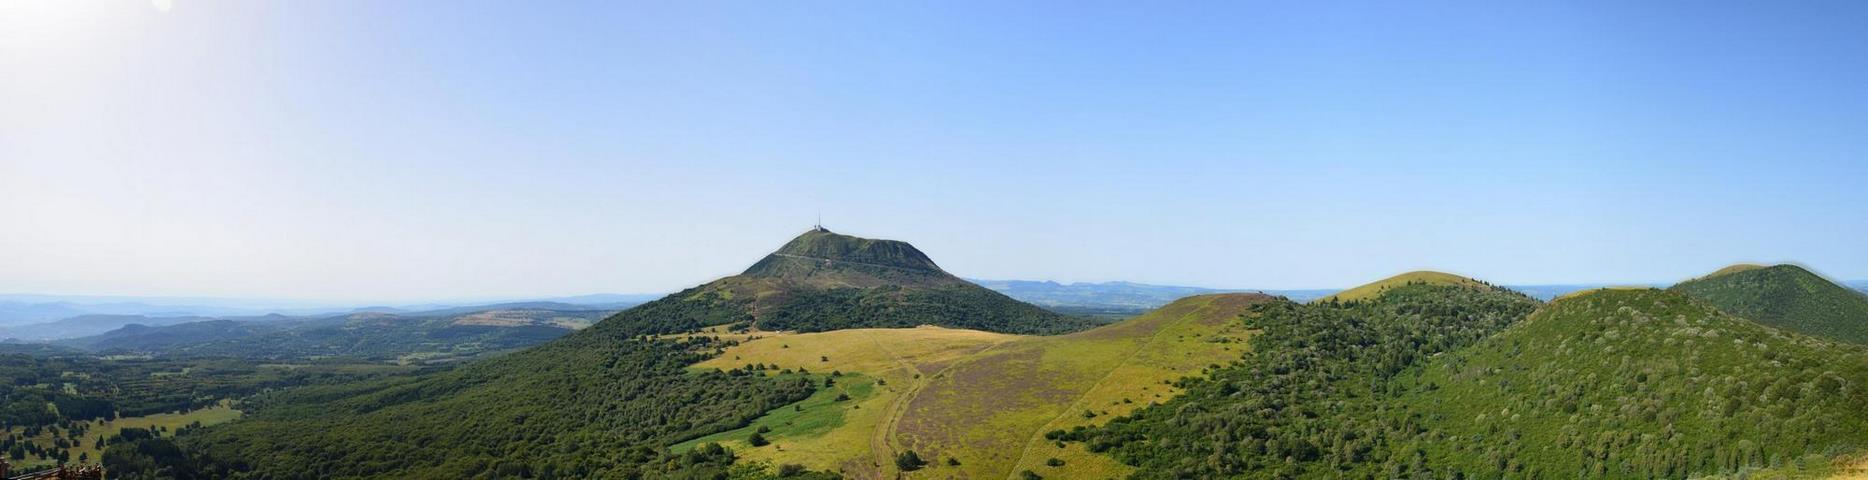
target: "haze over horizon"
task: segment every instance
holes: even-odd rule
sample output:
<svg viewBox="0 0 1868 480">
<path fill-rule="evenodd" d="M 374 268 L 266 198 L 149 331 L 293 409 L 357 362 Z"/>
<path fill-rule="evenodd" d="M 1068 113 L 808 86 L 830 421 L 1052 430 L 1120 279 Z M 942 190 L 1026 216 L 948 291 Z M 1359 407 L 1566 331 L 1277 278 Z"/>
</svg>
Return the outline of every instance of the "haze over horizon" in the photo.
<svg viewBox="0 0 1868 480">
<path fill-rule="evenodd" d="M 1413 269 L 1445 270 L 1500 284 L 1671 283 L 1739 262 L 1801 264 L 1838 280 L 1868 278 L 1867 207 L 1868 60 L 1854 50 L 1868 42 L 1868 5 L 1840 2 L 1817 8 L 1735 2 L 1698 3 L 1691 16 L 1663 6 L 1600 2 L 1551 7 L 1456 1 L 1431 5 L 1262 3 L 1197 5 L 857 4 L 830 11 L 794 4 L 389 4 L 374 2 L 0 2 L 0 236 L 0 292 L 19 293 L 399 301 L 673 291 L 739 272 L 809 226 L 819 213 L 835 232 L 912 242 L 948 271 L 967 278 L 1134 282 L 1226 288 L 1344 288 Z"/>
</svg>

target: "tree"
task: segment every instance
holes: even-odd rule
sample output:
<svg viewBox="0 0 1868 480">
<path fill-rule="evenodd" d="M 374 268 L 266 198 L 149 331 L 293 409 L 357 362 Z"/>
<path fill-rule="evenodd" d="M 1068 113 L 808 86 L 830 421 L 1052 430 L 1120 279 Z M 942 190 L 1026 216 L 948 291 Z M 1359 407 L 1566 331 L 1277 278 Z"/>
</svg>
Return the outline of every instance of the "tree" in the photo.
<svg viewBox="0 0 1868 480">
<path fill-rule="evenodd" d="M 769 442 L 762 434 L 755 432 L 747 439 L 749 445 L 756 447 L 761 447 L 769 444 Z"/>
<path fill-rule="evenodd" d="M 896 466 L 903 471 L 912 471 L 917 470 L 925 466 L 926 462 L 917 454 L 914 451 L 910 450 L 898 454 L 895 460 Z"/>
</svg>

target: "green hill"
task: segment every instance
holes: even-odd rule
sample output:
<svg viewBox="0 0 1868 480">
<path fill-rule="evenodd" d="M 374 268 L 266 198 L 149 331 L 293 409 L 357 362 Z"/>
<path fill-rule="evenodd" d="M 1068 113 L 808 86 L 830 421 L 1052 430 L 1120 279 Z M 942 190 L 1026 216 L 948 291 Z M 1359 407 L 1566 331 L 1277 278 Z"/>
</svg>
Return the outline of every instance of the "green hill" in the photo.
<svg viewBox="0 0 1868 480">
<path fill-rule="evenodd" d="M 1492 476 L 1507 473 L 1555 476 L 1678 478 L 1798 464 L 1819 469 L 1833 456 L 1868 448 L 1868 419 L 1860 415 L 1868 395 L 1868 350 L 1770 328 L 1726 314 L 1674 292 L 1654 290 L 1604 290 L 1555 302 L 1520 324 L 1479 345 L 1430 363 L 1402 401 L 1423 418 L 1439 419 L 1428 426 L 1447 438 L 1428 449 L 1428 462 L 1449 470 Z"/>
<path fill-rule="evenodd" d="M 1276 302 L 1257 305 L 1244 317 L 1245 326 L 1262 331 L 1250 339 L 1250 351 L 1237 362 L 1214 371 L 1206 379 L 1186 382 L 1184 395 L 1113 420 L 1101 428 L 1076 429 L 1058 438 L 1083 442 L 1090 452 L 1104 452 L 1137 469 L 1133 478 L 1222 478 L 1236 476 L 1255 478 L 1406 478 L 1405 474 L 1340 475 L 1344 472 L 1387 462 L 1386 439 L 1414 435 L 1419 422 L 1393 410 L 1390 400 L 1402 393 L 1394 384 L 1412 369 L 1438 355 L 1475 344 L 1523 318 L 1539 305 L 1536 300 L 1510 290 L 1415 283 L 1392 287 L 1365 301 L 1312 303 Z"/>
<path fill-rule="evenodd" d="M 1673 291 L 1609 289 L 1573 295 L 1541 307 L 1527 317 L 1525 304 L 1496 299 L 1501 294 L 1471 289 L 1414 285 L 1388 291 L 1367 303 L 1272 306 L 1247 318 L 1264 329 L 1243 361 L 1195 384 L 1186 395 L 1097 429 L 1078 430 L 1066 436 L 1140 468 L 1136 477 L 1351 478 L 1674 478 L 1737 474 L 1764 467 L 1796 476 L 1823 475 L 1833 460 L 1868 448 L 1868 418 L 1859 415 L 1868 398 L 1868 349 L 1771 328 L 1727 314 Z"/>
<path fill-rule="evenodd" d="M 1729 313 L 1770 325 L 1807 334 L 1868 345 L 1868 296 L 1837 284 L 1798 266 L 1786 264 L 1768 267 L 1751 266 L 1747 268 L 1728 267 L 1708 276 L 1680 283 L 1670 289 L 1712 304 Z"/>
<path fill-rule="evenodd" d="M 1415 271 L 1401 274 L 1339 292 L 1313 301 L 1320 303 L 1336 301 L 1346 302 L 1373 299 L 1388 290 L 1412 284 L 1459 286 L 1490 288 L 1489 284 L 1461 276 L 1447 273 L 1431 271 Z"/>
<path fill-rule="evenodd" d="M 1095 327 L 1095 321 L 1054 313 L 968 282 L 943 271 L 915 247 L 900 241 L 867 239 L 833 233 L 820 228 L 804 233 L 768 255 L 740 275 L 724 278 L 638 307 L 631 320 L 657 323 L 656 331 L 677 332 L 721 325 L 737 330 L 794 331 L 812 332 L 852 328 L 900 328 L 928 325 L 1023 334 L 1053 334 Z"/>
<path fill-rule="evenodd" d="M 912 326 L 927 324 L 1024 333 L 1065 331 L 1088 326 L 1088 322 L 1051 313 L 960 280 L 938 269 L 927 257 L 905 243 L 860 239 L 818 230 L 804 234 L 748 271 L 626 310 L 580 331 L 530 349 L 416 377 L 289 390 L 255 400 L 249 418 L 173 441 L 158 438 L 112 448 L 105 458 L 114 473 L 170 471 L 177 478 L 707 478 L 764 470 L 758 465 L 734 464 L 735 454 L 716 445 L 700 446 L 675 455 L 666 446 L 747 425 L 773 409 L 804 400 L 830 384 L 830 376 L 799 371 L 776 374 L 748 369 L 694 371 L 688 368 L 736 344 L 719 330 L 773 330 L 819 331 L 864 326 Z M 708 327 L 722 327 L 705 334 L 681 335 Z"/>
</svg>

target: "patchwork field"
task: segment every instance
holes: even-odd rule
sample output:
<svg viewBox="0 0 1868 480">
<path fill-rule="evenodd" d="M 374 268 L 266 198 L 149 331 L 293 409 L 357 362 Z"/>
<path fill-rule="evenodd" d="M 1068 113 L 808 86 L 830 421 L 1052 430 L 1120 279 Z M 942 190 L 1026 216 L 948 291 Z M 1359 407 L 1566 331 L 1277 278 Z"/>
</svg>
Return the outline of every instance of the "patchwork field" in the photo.
<svg viewBox="0 0 1868 480">
<path fill-rule="evenodd" d="M 1179 393 L 1168 383 L 1238 358 L 1249 334 L 1237 320 L 1252 303 L 1270 298 L 1246 293 L 1188 297 L 1136 318 L 1092 330 L 1062 336 L 1022 336 L 931 327 L 907 329 L 859 329 L 807 334 L 764 333 L 695 368 L 741 369 L 751 364 L 765 365 L 768 373 L 804 369 L 816 377 L 838 372 L 835 385 L 800 403 L 773 410 L 746 428 L 677 444 L 678 451 L 706 442 L 721 442 L 750 460 L 840 471 L 853 478 L 886 478 L 900 473 L 893 462 L 898 452 L 913 450 L 930 464 L 905 476 L 916 478 L 1007 478 L 1027 469 L 1051 478 L 1105 478 L 1126 475 L 1127 467 L 1077 446 L 1062 449 L 1042 437 L 1048 431 L 1098 423 Z M 770 445 L 754 447 L 746 440 L 759 430 Z M 1046 465 L 1051 458 L 1063 462 L 1058 466 Z"/>
<path fill-rule="evenodd" d="M 123 417 L 108 421 L 100 420 L 87 422 L 85 435 L 69 449 L 72 462 L 95 464 L 101 459 L 101 451 L 96 448 L 97 441 L 117 434 L 121 428 L 135 428 L 154 429 L 160 427 L 164 436 L 173 436 L 176 430 L 196 422 L 206 426 L 223 423 L 239 418 L 243 412 L 236 410 L 230 402 L 224 401 L 216 405 L 181 413 L 166 413 L 135 417 Z M 15 464 L 20 470 L 54 466 L 56 462 L 36 458 L 25 460 L 14 460 Z M 47 432 L 29 440 L 43 447 L 51 448 L 56 440 Z M 19 433 L 20 429 L 14 426 L 9 432 Z"/>
</svg>

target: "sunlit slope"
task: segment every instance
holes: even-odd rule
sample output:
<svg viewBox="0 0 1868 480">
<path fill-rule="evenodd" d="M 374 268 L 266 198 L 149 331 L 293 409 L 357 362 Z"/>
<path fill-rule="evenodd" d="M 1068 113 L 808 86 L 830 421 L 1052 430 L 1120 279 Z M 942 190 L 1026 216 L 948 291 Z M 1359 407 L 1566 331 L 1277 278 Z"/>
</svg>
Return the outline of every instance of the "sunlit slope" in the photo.
<svg viewBox="0 0 1868 480">
<path fill-rule="evenodd" d="M 930 327 L 907 329 L 863 329 L 813 333 L 763 333 L 694 368 L 744 369 L 750 364 L 764 365 L 768 374 L 805 369 L 817 376 L 837 371 L 833 386 L 798 404 L 779 407 L 744 428 L 677 444 L 676 451 L 710 441 L 723 443 L 747 460 L 771 465 L 794 464 L 842 473 L 853 478 L 892 478 L 899 472 L 892 461 L 901 451 L 912 450 L 931 462 L 926 468 L 906 474 L 914 478 L 1002 478 L 1021 469 L 1040 471 L 1053 478 L 1118 477 L 1128 469 L 1076 446 L 1061 450 L 1042 438 L 1045 431 L 1101 421 L 1177 393 L 1167 382 L 1199 373 L 1204 366 L 1238 358 L 1247 335 L 1237 319 L 1250 303 L 1270 299 L 1261 295 L 1228 294 L 1190 297 L 1133 319 L 1077 334 L 1049 337 L 1022 336 Z M 763 426 L 769 445 L 754 448 L 746 440 Z M 1060 467 L 1044 466 L 1045 460 L 1055 457 L 1066 462 Z M 947 465 L 950 457 L 961 465 Z"/>
<path fill-rule="evenodd" d="M 967 359 L 933 379 L 909 400 L 889 435 L 892 448 L 912 450 L 925 457 L 941 459 L 940 465 L 917 476 L 932 478 L 1002 478 L 1026 468 L 1054 478 L 1116 477 L 1127 473 L 1126 468 L 1107 458 L 1088 454 L 1077 447 L 1062 449 L 1043 439 L 1044 432 L 1087 423 L 1097 423 L 1179 393 L 1167 382 L 1199 373 L 1205 365 L 1230 362 L 1241 354 L 1247 334 L 1238 318 L 1250 304 L 1271 299 L 1258 294 L 1222 294 L 1186 298 L 1131 320 L 1085 332 L 1055 337 L 1034 337 L 1007 343 Z M 1063 466 L 1044 466 L 1053 457 L 1065 461 Z M 957 459 L 959 466 L 944 465 L 946 458 Z"/>
<path fill-rule="evenodd" d="M 1868 448 L 1868 352 L 1861 347 L 1793 333 L 1734 317 L 1673 291 L 1649 290 L 1600 290 L 1559 300 L 1485 342 L 1429 362 L 1408 395 L 1393 403 L 1413 411 L 1445 440 L 1424 442 L 1425 465 L 1487 479 L 1501 475 L 1668 478 L 1735 473 L 1747 468 L 1781 467 L 1795 461 L 1821 466 L 1833 456 Z M 1407 455 L 1416 445 L 1392 445 L 1395 455 Z"/>
<path fill-rule="evenodd" d="M 1464 286 L 1480 288 L 1490 288 L 1490 286 L 1477 280 L 1453 274 L 1431 271 L 1415 271 L 1397 275 L 1353 288 L 1315 300 L 1316 303 L 1335 301 L 1345 302 L 1371 299 L 1390 289 L 1413 284 Z"/>
<path fill-rule="evenodd" d="M 753 425 L 675 445 L 678 452 L 704 442 L 720 442 L 748 461 L 804 465 L 815 470 L 839 471 L 856 478 L 879 478 L 894 455 L 883 443 L 882 427 L 892 420 L 902 397 L 959 360 L 1006 342 L 1027 338 L 1016 335 L 925 326 L 911 329 L 857 329 L 815 333 L 765 333 L 695 367 L 705 369 L 733 369 L 756 363 L 768 366 L 767 371 L 804 370 L 820 375 L 836 372 L 847 374 L 833 379 L 834 385 L 799 404 L 783 406 L 754 421 Z M 746 440 L 763 426 L 771 431 L 763 434 L 772 444 L 753 448 Z M 837 401 L 840 394 L 849 398 Z"/>
<path fill-rule="evenodd" d="M 1712 304 L 1729 313 L 1770 325 L 1812 335 L 1868 345 L 1868 295 L 1836 284 L 1801 267 L 1786 265 L 1737 269 L 1730 267 L 1712 275 L 1680 283 L 1670 289 Z"/>
</svg>

